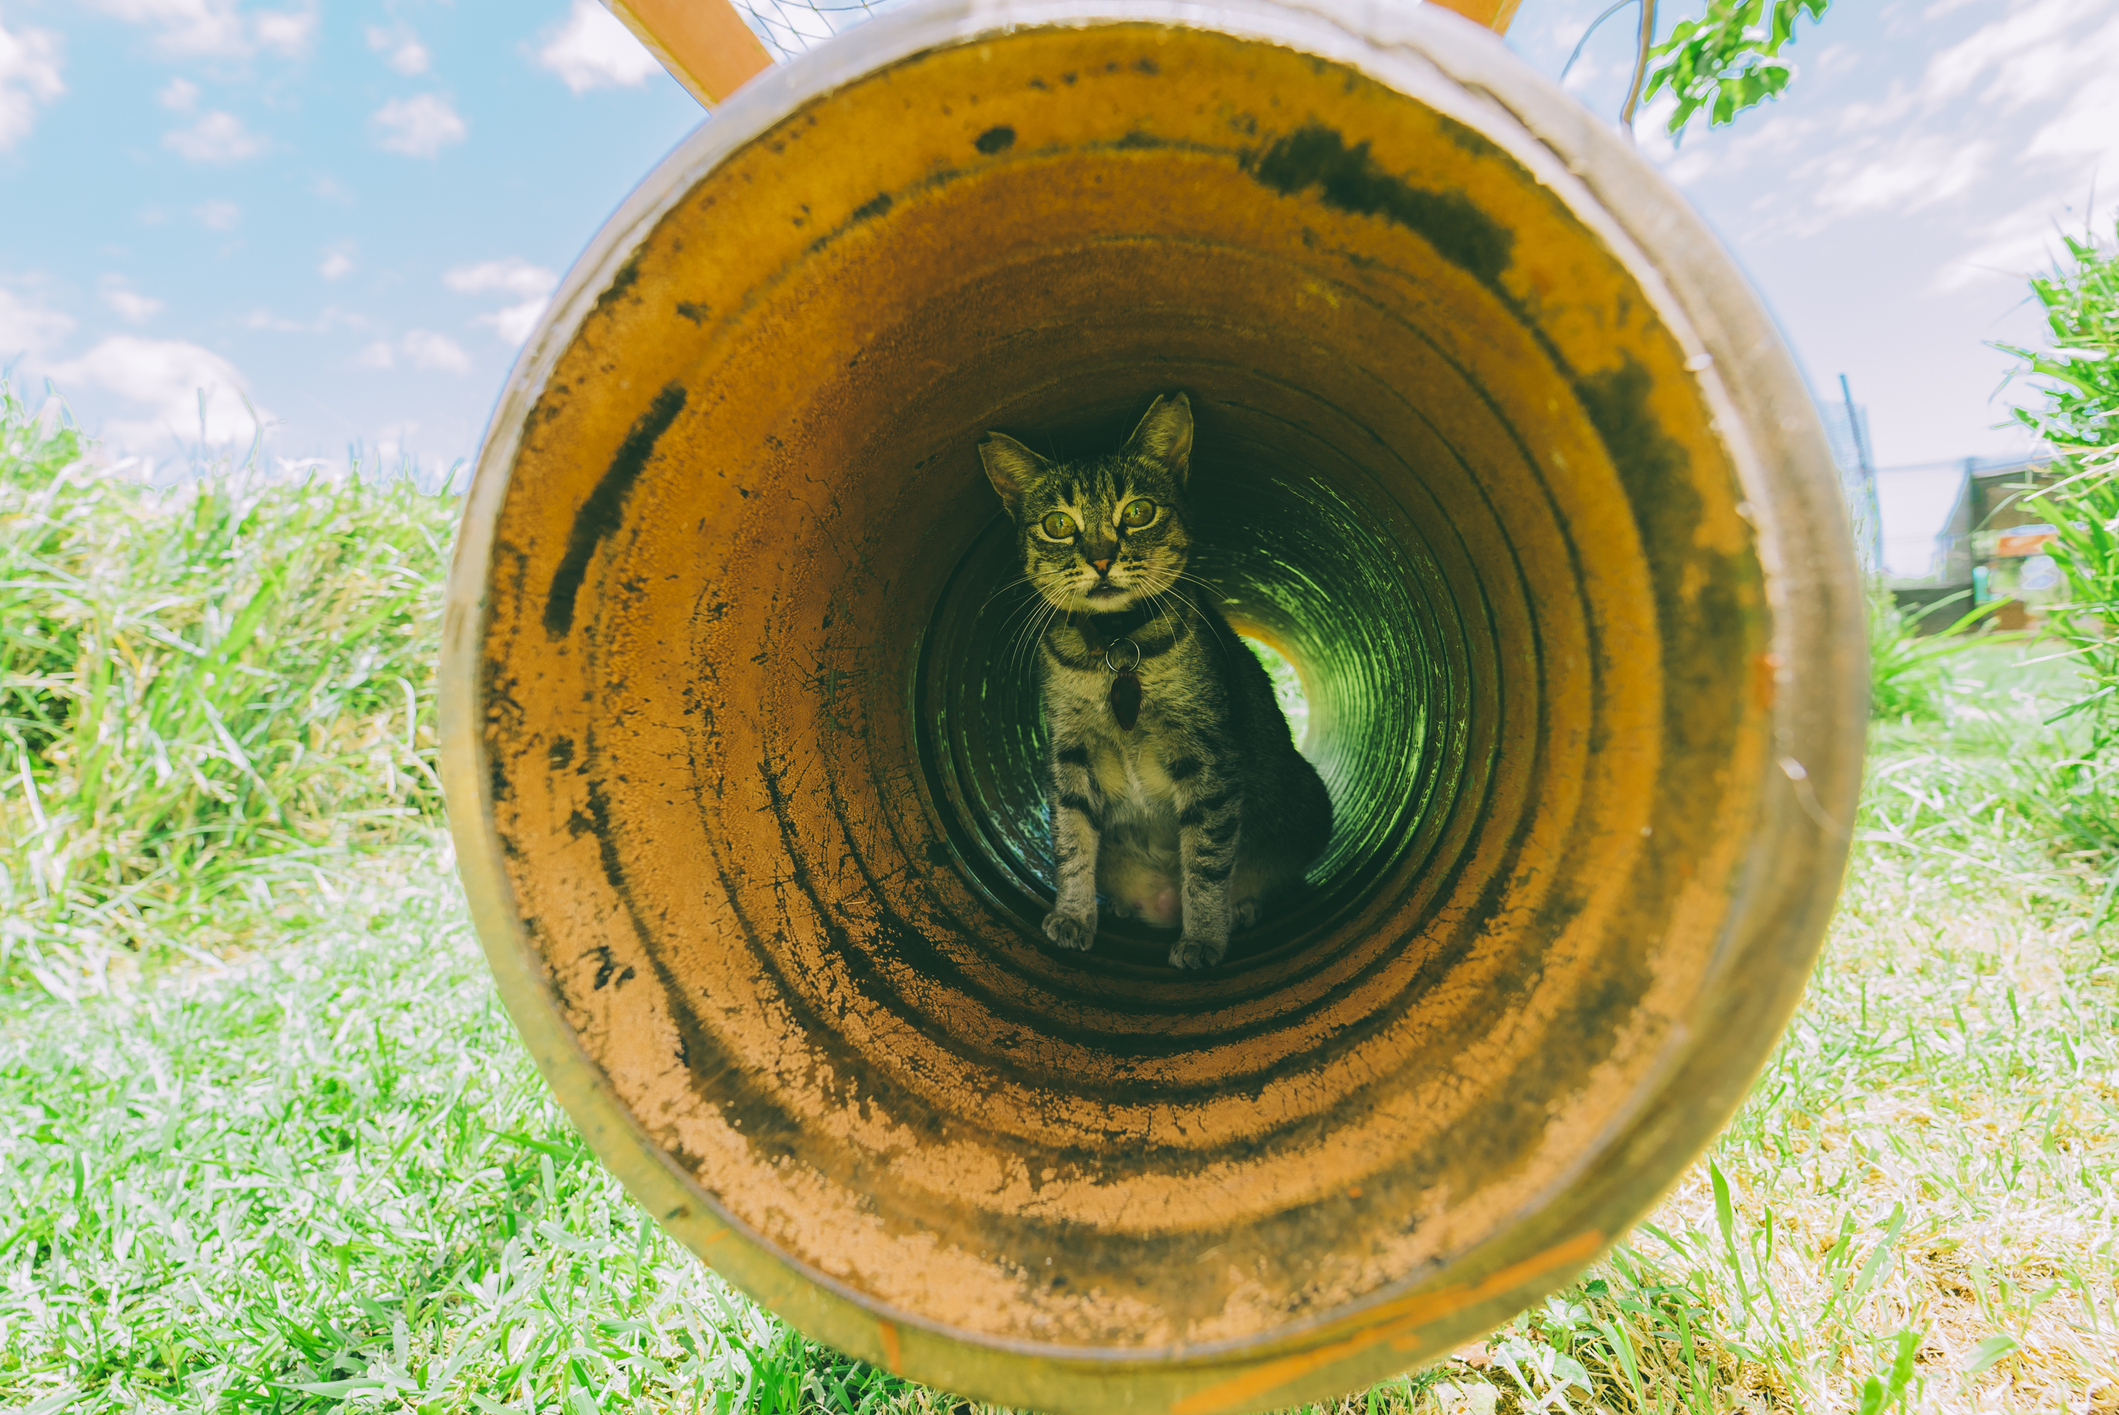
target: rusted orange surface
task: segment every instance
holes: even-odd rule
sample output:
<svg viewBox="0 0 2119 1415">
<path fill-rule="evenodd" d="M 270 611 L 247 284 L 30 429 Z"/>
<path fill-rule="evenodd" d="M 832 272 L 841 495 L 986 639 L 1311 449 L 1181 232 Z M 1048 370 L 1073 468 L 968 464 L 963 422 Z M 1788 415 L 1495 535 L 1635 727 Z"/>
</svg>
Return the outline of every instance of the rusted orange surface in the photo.
<svg viewBox="0 0 2119 1415">
<path fill-rule="evenodd" d="M 467 883 L 510 1010 L 592 1143 L 674 1233 L 803 1328 L 894 1371 L 1020 1407 L 1239 1412 L 1352 1388 L 1443 1350 L 1565 1279 L 1652 1200 L 1733 1108 L 1797 996 L 1831 899 L 1860 761 L 1860 604 L 1821 434 L 1770 328 L 1683 205 L 1611 138 L 1454 21 L 1411 12 L 1375 36 L 1313 8 L 1231 8 L 1217 33 L 1153 3 L 1124 24 L 1041 7 L 914 6 L 864 27 L 862 53 L 748 87 L 658 173 L 571 278 L 495 420 L 467 514 L 448 625 L 449 788 Z M 1198 414 L 1194 486 L 1231 613 L 1301 666 L 1340 829 L 1308 900 L 1202 976 L 1159 967 L 1163 943 L 1116 929 L 1087 957 L 1047 951 L 1034 696 L 1001 583 L 1010 557 L 973 446 L 992 427 L 1059 449 L 1109 441 L 1155 392 L 1184 388 Z"/>
</svg>

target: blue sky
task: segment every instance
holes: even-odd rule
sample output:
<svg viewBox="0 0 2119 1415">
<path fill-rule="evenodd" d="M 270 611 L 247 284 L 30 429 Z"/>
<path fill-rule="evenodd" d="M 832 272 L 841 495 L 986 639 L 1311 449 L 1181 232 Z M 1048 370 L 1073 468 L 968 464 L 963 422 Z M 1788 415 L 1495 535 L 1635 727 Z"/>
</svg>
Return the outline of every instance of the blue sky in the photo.
<svg viewBox="0 0 2119 1415">
<path fill-rule="evenodd" d="M 350 445 L 439 468 L 470 454 L 513 355 L 552 284 L 630 187 L 701 119 L 699 110 L 591 0 L 0 0 L 0 359 L 35 388 L 48 376 L 115 453 L 162 460 L 199 437 L 202 386 L 207 439 L 249 441 L 257 415 L 273 457 L 342 462 Z M 2056 225 L 2080 230 L 2100 171 L 2118 189 L 2119 11 L 2109 0 L 1841 0 L 1792 50 L 1799 72 L 1787 98 L 1672 147 L 1647 113 L 1639 142 L 1726 237 L 1822 390 L 1849 374 L 1885 465 L 2018 450 L 1993 394 L 2011 362 L 1984 342 L 2038 338 L 2021 277 L 2057 251 Z M 1600 0 L 1525 0 L 1509 42 L 1539 71 L 1555 77 Z M 1630 11 L 1593 36 L 1567 86 L 1599 113 L 1616 112 L 1628 60 Z M 1665 25 L 1694 11 L 1694 0 L 1665 0 Z"/>
<path fill-rule="evenodd" d="M 0 361 L 16 360 L 18 377 L 52 377 L 82 419 L 127 450 L 163 455 L 198 436 L 197 387 L 206 386 L 208 438 L 250 438 L 255 407 L 277 457 L 344 459 L 349 443 L 440 465 L 471 453 L 504 375 L 546 292 L 625 193 L 701 118 L 700 110 L 605 13 L 585 0 L 240 4 L 233 0 L 0 0 L 0 285 Z"/>
</svg>

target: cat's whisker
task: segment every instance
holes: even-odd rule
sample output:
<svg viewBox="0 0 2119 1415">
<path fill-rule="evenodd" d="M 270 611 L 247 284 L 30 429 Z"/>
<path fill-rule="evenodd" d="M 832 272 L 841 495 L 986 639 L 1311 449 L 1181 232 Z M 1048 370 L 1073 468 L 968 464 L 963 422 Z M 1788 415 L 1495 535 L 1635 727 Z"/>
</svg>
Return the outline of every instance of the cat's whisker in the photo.
<svg viewBox="0 0 2119 1415">
<path fill-rule="evenodd" d="M 1042 642 L 1047 628 L 1061 607 L 1046 600 L 1042 613 L 1029 618 L 1013 643 L 1008 661 L 1010 674 L 1020 671 L 1027 657 L 1035 652 Z"/>
<path fill-rule="evenodd" d="M 980 613 L 996 599 L 1016 588 L 1058 575 L 1068 573 L 1067 566 L 1056 570 L 1026 573 L 1006 582 L 996 589 L 979 607 Z"/>
<path fill-rule="evenodd" d="M 1172 594 L 1199 622 L 1207 627 L 1223 653 L 1225 660 L 1230 660 L 1231 648 L 1221 634 L 1212 617 L 1206 614 L 1185 595 L 1175 594 L 1174 587 L 1180 581 L 1196 584 L 1218 595 L 1219 591 L 1212 583 L 1196 575 L 1181 570 L 1172 572 Z"/>
<path fill-rule="evenodd" d="M 1001 622 L 995 631 L 995 638 L 1007 636 L 1019 616 L 1034 616 L 1041 607 L 1050 607 L 1053 603 L 1050 598 L 1036 590 L 1024 597 L 1023 602 L 1015 606 Z"/>
<path fill-rule="evenodd" d="M 1019 669 L 1025 657 L 1041 639 L 1053 612 L 1053 607 L 1049 602 L 1045 602 L 1027 618 L 1011 644 L 1009 666 L 1011 673 Z"/>
<path fill-rule="evenodd" d="M 1005 633 L 1017 616 L 1032 612 L 1040 606 L 1051 602 L 1041 594 L 1033 592 L 1023 597 L 1021 602 L 1012 608 L 1003 620 L 996 633 Z"/>
<path fill-rule="evenodd" d="M 1058 604 L 1049 604 L 1043 616 L 1037 620 L 1030 633 L 1026 634 L 1018 668 L 1033 664 L 1053 620 L 1063 613 L 1068 613 L 1071 620 L 1071 612 L 1063 610 Z"/>
</svg>

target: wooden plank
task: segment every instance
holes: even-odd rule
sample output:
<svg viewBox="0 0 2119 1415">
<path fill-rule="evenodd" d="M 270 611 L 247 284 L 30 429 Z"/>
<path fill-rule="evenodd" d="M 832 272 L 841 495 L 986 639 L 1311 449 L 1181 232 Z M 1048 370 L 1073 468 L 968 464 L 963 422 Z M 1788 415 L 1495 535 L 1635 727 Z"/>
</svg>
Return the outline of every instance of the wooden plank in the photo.
<svg viewBox="0 0 2119 1415">
<path fill-rule="evenodd" d="M 1498 33 L 1506 33 L 1521 0 L 1429 0 L 1429 2 L 1461 15 Z"/>
<path fill-rule="evenodd" d="M 741 84 L 772 65 L 774 59 L 727 0 L 604 0 L 608 8 L 642 41 L 670 73 L 703 104 L 710 107 L 726 99 Z"/>
</svg>

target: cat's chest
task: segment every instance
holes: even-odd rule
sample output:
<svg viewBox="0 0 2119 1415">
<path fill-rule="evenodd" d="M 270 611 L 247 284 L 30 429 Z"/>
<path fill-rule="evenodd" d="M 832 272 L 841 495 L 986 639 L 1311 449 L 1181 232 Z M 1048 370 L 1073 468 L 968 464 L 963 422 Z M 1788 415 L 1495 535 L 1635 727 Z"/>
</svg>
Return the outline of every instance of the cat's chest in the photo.
<svg viewBox="0 0 2119 1415">
<path fill-rule="evenodd" d="M 1162 735 L 1137 731 L 1119 737 L 1101 736 L 1088 743 L 1091 767 L 1106 802 L 1127 802 L 1146 812 L 1173 805 L 1177 788 L 1166 767 L 1171 758 Z"/>
<path fill-rule="evenodd" d="M 1131 749 L 1169 733 L 1199 726 L 1207 709 L 1199 699 L 1196 671 L 1191 663 L 1154 659 L 1142 665 L 1135 676 L 1140 686 L 1135 725 L 1122 728 L 1112 697 L 1118 676 L 1102 669 L 1080 670 L 1052 664 L 1046 687 L 1046 706 L 1049 723 L 1060 735 L 1072 738 L 1100 736 Z"/>
<path fill-rule="evenodd" d="M 1140 714 L 1132 729 L 1120 728 L 1109 704 L 1113 675 L 1065 671 L 1057 675 L 1048 705 L 1052 712 L 1052 727 L 1062 743 L 1086 750 L 1091 771 L 1107 801 L 1127 800 L 1148 808 L 1172 801 L 1177 789 L 1168 766 L 1192 754 L 1180 737 L 1171 711 L 1179 706 L 1179 678 L 1150 670 L 1141 672 L 1142 696 Z"/>
</svg>

